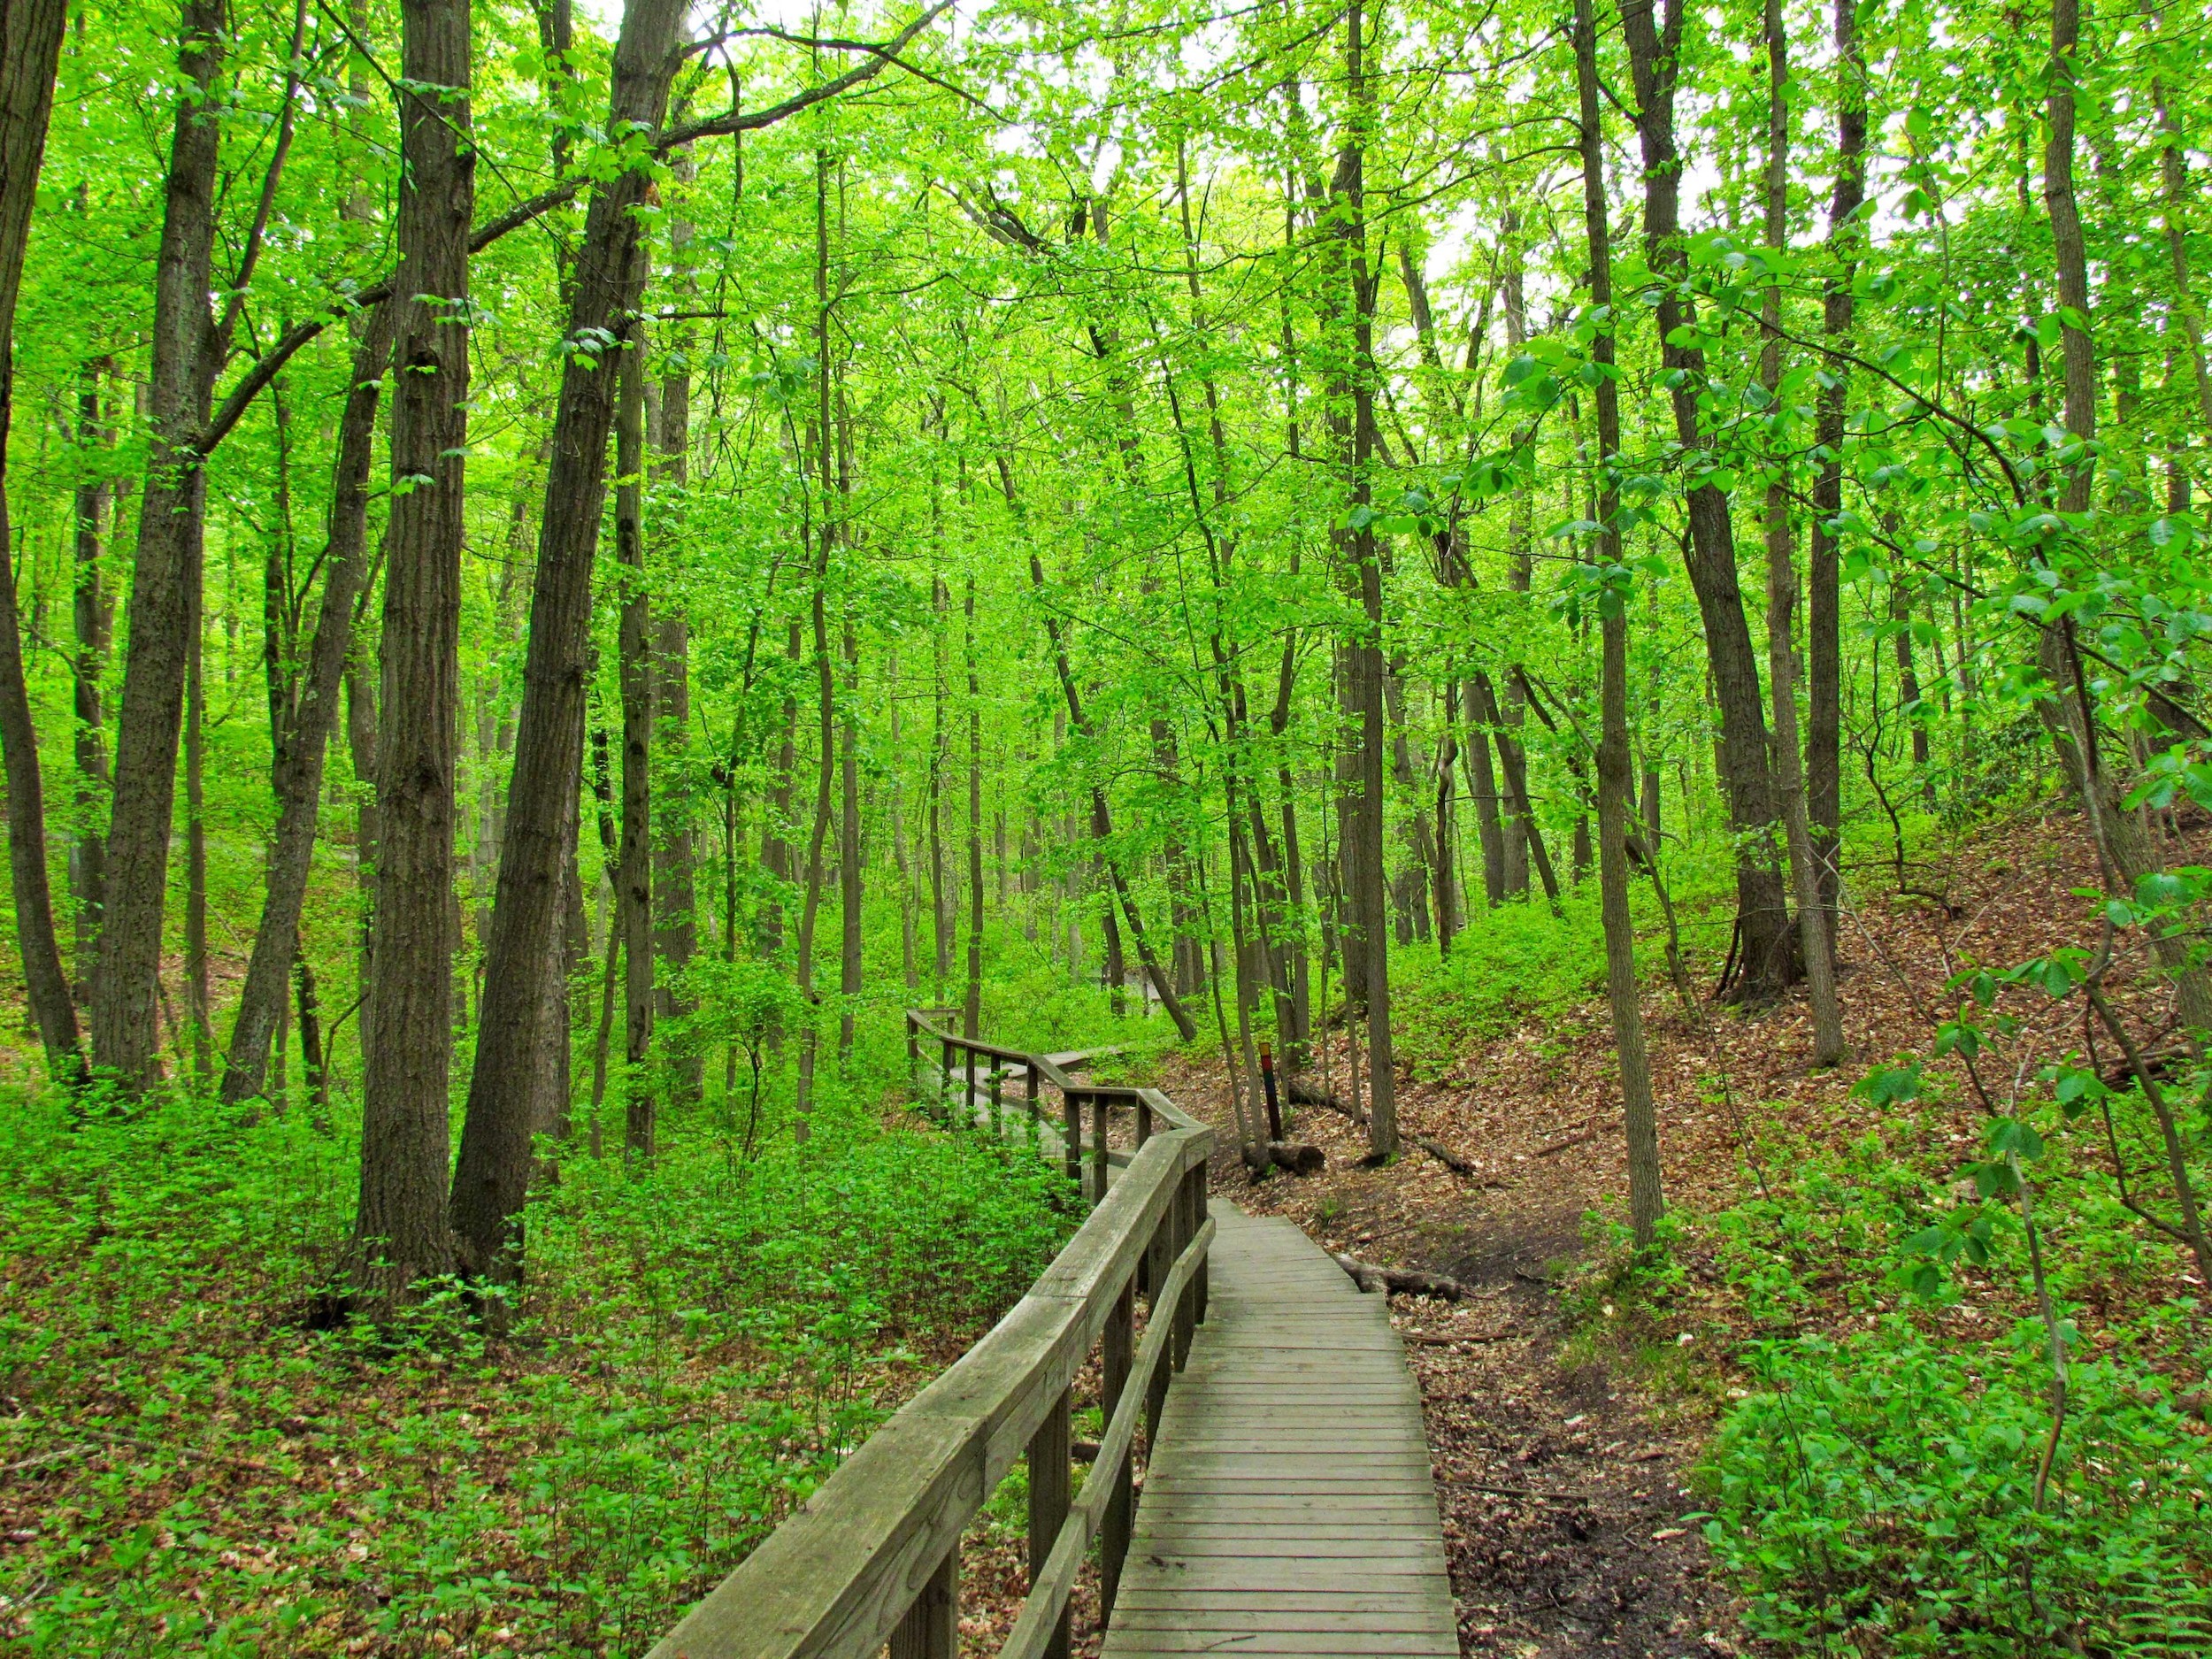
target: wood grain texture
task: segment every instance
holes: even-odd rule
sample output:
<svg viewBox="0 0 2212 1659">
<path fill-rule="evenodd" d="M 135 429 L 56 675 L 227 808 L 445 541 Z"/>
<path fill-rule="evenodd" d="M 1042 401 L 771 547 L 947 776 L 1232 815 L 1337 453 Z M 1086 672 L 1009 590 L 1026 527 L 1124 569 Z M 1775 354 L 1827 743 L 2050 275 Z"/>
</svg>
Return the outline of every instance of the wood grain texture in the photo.
<svg viewBox="0 0 2212 1659">
<path fill-rule="evenodd" d="M 1135 1531 L 1102 1652 L 1107 1659 L 1156 1654 L 1232 1652 L 1240 1655 L 1456 1655 L 1456 1626 L 1419 1402 L 1381 1299 L 1363 1296 L 1302 1232 L 1284 1221 L 1254 1219 L 1215 1202 L 1210 1312 L 1168 1399 L 1137 1512 Z"/>
</svg>

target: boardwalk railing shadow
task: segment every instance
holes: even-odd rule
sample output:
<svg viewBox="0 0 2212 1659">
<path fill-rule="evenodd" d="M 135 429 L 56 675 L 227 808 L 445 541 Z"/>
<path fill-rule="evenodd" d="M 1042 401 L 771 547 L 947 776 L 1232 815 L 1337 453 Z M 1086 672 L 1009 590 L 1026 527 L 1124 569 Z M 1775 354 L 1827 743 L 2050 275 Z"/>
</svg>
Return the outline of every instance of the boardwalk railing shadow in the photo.
<svg viewBox="0 0 2212 1659">
<path fill-rule="evenodd" d="M 651 1659 L 864 1659 L 888 1646 L 892 1659 L 956 1659 L 960 1537 L 1018 1458 L 1028 1462 L 1030 1589 L 1002 1659 L 1062 1659 L 1070 1649 L 1070 1595 L 1094 1541 L 1099 1546 L 1102 1619 L 1110 1617 L 1134 1523 L 1136 1497 L 1131 1461 L 1141 1417 L 1152 1440 L 1206 1307 L 1208 1250 L 1216 1228 L 1207 1213 L 1206 1179 L 1214 1132 L 1155 1090 L 1084 1081 L 1072 1074 L 1089 1055 L 1037 1055 L 956 1036 L 938 1023 L 941 1010 L 911 1010 L 906 1019 L 917 1090 L 942 1115 L 1031 1144 L 1080 1183 L 1092 1208 L 1082 1226 L 1013 1310 L 966 1354 L 870 1437 L 814 1494 L 652 1649 Z M 1100 1358 L 1104 1428 L 1079 1498 L 1072 1497 L 1071 1386 L 1095 1349 Z M 1117 1112 L 1131 1125 L 1127 1149 L 1109 1145 Z M 1140 1294 L 1148 1309 L 1141 1341 L 1134 1315 Z"/>
</svg>

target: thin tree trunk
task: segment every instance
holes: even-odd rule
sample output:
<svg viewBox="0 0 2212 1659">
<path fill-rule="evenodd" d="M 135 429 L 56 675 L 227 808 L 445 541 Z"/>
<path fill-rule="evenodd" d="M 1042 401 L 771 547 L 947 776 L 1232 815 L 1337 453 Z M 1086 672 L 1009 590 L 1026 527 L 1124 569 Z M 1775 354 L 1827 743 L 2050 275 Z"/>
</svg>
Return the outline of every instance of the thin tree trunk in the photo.
<svg viewBox="0 0 2212 1659">
<path fill-rule="evenodd" d="M 557 1121 L 560 1102 L 546 1097 L 557 1073 L 547 1057 L 567 1033 L 551 1029 L 549 981 L 559 971 L 565 870 L 573 833 L 584 735 L 594 564 L 606 480 L 607 442 L 614 419 L 620 367 L 612 350 L 566 357 L 552 437 L 515 757 L 476 1057 L 453 1188 L 464 1269 L 482 1275 L 508 1270 L 519 1260 L 517 1228 L 530 1176 L 532 1137 Z M 644 274 L 639 208 L 646 199 L 650 173 L 641 160 L 595 187 L 575 263 L 575 287 L 565 339 L 614 342 L 630 332 Z M 613 130 L 659 129 L 678 57 L 679 0 L 627 0 L 615 53 L 609 126 Z"/>
<path fill-rule="evenodd" d="M 947 717 L 946 632 L 949 595 L 941 575 L 933 575 L 933 717 L 927 787 L 927 825 L 935 995 L 942 998 L 952 977 L 954 941 L 943 833 L 943 787 L 950 740 Z"/>
<path fill-rule="evenodd" d="M 634 327 L 621 361 L 616 431 L 614 530 L 620 589 L 618 673 L 622 716 L 620 835 L 615 887 L 617 924 L 625 958 L 625 1152 L 649 1163 L 657 1148 L 656 1087 L 650 1069 L 655 1013 L 652 870 L 652 774 L 655 717 L 650 603 L 644 571 L 642 511 L 644 346 L 642 330 Z"/>
<path fill-rule="evenodd" d="M 1600 879 L 1609 1000 L 1621 1076 L 1632 1228 L 1639 1246 L 1652 1245 L 1663 1203 L 1655 1115 L 1635 972 L 1633 926 L 1629 906 L 1629 838 L 1632 779 L 1627 709 L 1625 593 L 1616 588 L 1601 599 L 1601 738 L 1597 753 Z M 1613 303 L 1596 60 L 1597 43 L 1591 0 L 1576 0 L 1573 31 L 1578 96 L 1585 217 L 1593 310 L 1609 318 Z M 1616 468 L 1620 445 L 1614 335 L 1609 320 L 1592 342 L 1593 359 L 1600 367 L 1596 384 L 1598 562 L 1609 572 L 1623 565 Z"/>
<path fill-rule="evenodd" d="M 187 902 L 184 926 L 184 967 L 187 1018 L 195 1083 L 204 1084 L 211 1069 L 207 913 L 207 864 L 204 781 L 205 701 L 203 672 L 204 598 L 200 572 L 196 565 L 188 567 L 186 703 L 183 741 L 186 793 Z"/>
<path fill-rule="evenodd" d="M 969 735 L 967 868 L 969 909 L 966 985 L 963 1002 L 963 1033 L 972 1040 L 980 1036 L 984 905 L 983 890 L 982 769 L 981 703 L 976 629 L 976 582 L 972 571 L 968 575 L 964 606 L 964 651 L 967 673 Z"/>
<path fill-rule="evenodd" d="M 1793 619 L 1798 592 L 1786 465 L 1768 487 L 1765 512 L 1770 681 L 1774 715 L 1776 780 L 1785 814 L 1789 872 L 1796 902 L 1814 1033 L 1814 1064 L 1817 1067 L 1837 1066 L 1847 1056 L 1825 905 L 1820 890 L 1819 863 L 1799 769 Z M 1765 245 L 1779 253 L 1787 241 L 1788 71 L 1781 0 L 1764 0 L 1763 29 L 1769 63 L 1769 110 L 1763 224 Z M 1781 296 L 1778 283 L 1769 283 L 1763 296 L 1761 382 L 1770 397 L 1778 395 L 1781 379 Z M 1816 707 L 1821 691 L 1816 676 L 1812 699 Z"/>
<path fill-rule="evenodd" d="M 1815 442 L 1823 457 L 1814 484 L 1809 572 L 1808 650 L 1808 722 L 1805 755 L 1805 792 L 1826 942 L 1832 956 L 1838 936 L 1841 808 L 1840 534 L 1836 520 L 1842 511 L 1842 477 L 1850 369 L 1843 356 L 1855 319 L 1853 279 L 1863 232 L 1857 217 L 1864 198 L 1866 137 L 1865 67 L 1856 35 L 1856 0 L 1835 0 L 1833 30 L 1837 58 L 1837 167 L 1828 220 L 1828 249 L 1836 265 L 1824 285 L 1824 333 L 1832 345 L 1816 403 Z"/>
<path fill-rule="evenodd" d="M 856 626 L 849 610 L 845 618 L 842 636 L 847 700 L 841 724 L 840 892 L 841 895 L 841 993 L 844 1000 L 841 1009 L 839 1056 L 841 1065 L 849 1056 L 855 1038 L 857 999 L 862 989 L 862 930 L 864 894 L 858 769 L 858 645 Z"/>
<path fill-rule="evenodd" d="M 327 748 L 352 650 L 356 608 L 367 579 L 367 511 L 378 403 L 392 344 L 392 303 L 375 306 L 356 355 L 338 435 L 329 534 L 323 559 L 324 589 L 300 695 L 274 763 L 273 782 L 279 807 L 263 908 L 227 1054 L 222 1097 L 234 1103 L 260 1093 L 277 1015 L 283 1003 L 312 863 Z"/>
<path fill-rule="evenodd" d="M 1729 995 L 1755 1002 L 1774 997 L 1796 978 L 1797 964 L 1782 879 L 1766 841 L 1777 818 L 1757 666 L 1739 581 L 1728 496 L 1708 481 L 1690 490 L 1688 573 L 1698 603 L 1719 708 L 1722 776 L 1739 848 L 1736 864 L 1740 966 Z M 1686 263 L 1679 222 L 1681 157 L 1675 134 L 1674 107 L 1683 24 L 1683 0 L 1667 0 L 1663 35 L 1655 26 L 1653 5 L 1632 6 L 1622 16 L 1634 81 L 1644 172 L 1646 257 L 1661 280 L 1655 317 L 1664 364 L 1673 379 L 1671 396 L 1677 441 L 1686 451 L 1704 451 L 1711 442 L 1699 425 L 1698 400 L 1707 375 L 1703 349 L 1694 343 L 1675 278 Z"/>
<path fill-rule="evenodd" d="M 402 151 L 404 169 L 397 227 L 400 253 L 391 426 L 393 503 L 386 531 L 375 919 L 365 1037 L 365 1072 L 357 1277 L 365 1291 L 387 1301 L 454 1262 L 447 1198 L 452 1017 L 451 966 L 458 940 L 453 889 L 459 625 L 468 400 L 467 256 L 475 165 L 470 131 L 471 35 L 467 0 L 404 0 L 403 24 Z"/>
<path fill-rule="evenodd" d="M 158 1079 L 157 1013 L 164 905 L 189 641 L 188 596 L 201 557 L 205 480 L 197 441 L 210 412 L 217 328 L 211 304 L 214 207 L 221 143 L 214 88 L 229 25 L 225 0 L 183 0 L 179 63 L 183 81 L 174 119 L 157 275 L 150 373 L 152 447 L 139 519 L 107 852 L 109 877 L 91 1021 L 95 1062 L 134 1094 Z"/>
<path fill-rule="evenodd" d="M 810 597 L 812 641 L 817 684 L 817 780 L 797 945 L 797 989 L 806 1005 L 794 1097 L 794 1139 L 803 1144 L 808 1140 L 819 1041 L 818 1022 L 813 1013 L 816 930 L 825 876 L 824 861 L 834 775 L 834 673 L 826 626 L 826 587 L 837 526 L 832 510 L 832 403 L 830 243 L 827 212 L 829 160 L 826 150 L 818 150 L 815 157 L 816 202 L 816 334 L 813 495 L 818 518 Z"/>
<path fill-rule="evenodd" d="M 102 381 L 115 373 L 114 359 L 102 357 L 84 365 L 79 396 L 78 442 L 88 475 L 77 485 L 73 502 L 75 572 L 73 612 L 75 652 L 73 659 L 75 780 L 70 872 L 75 910 L 76 1001 L 81 1007 L 88 1007 L 96 970 L 104 892 L 105 841 L 102 821 L 111 782 L 107 748 L 104 687 L 111 639 L 112 615 L 103 567 L 116 493 L 108 480 L 92 469 L 112 446 L 113 431 L 104 411 Z"/>
<path fill-rule="evenodd" d="M 1383 596 L 1380 549 L 1371 521 L 1363 521 L 1351 535 L 1351 556 L 1364 626 L 1351 649 L 1352 681 L 1360 719 L 1358 830 L 1363 845 L 1358 861 L 1357 925 L 1362 934 L 1371 1084 L 1368 1123 L 1370 1156 L 1383 1160 L 1398 1149 L 1389 978 L 1385 872 L 1385 662 L 1382 646 Z M 1364 150 L 1373 118 L 1373 98 L 1365 73 L 1363 0 L 1351 0 L 1346 21 L 1347 62 L 1352 124 L 1340 162 L 1346 262 L 1351 288 L 1353 380 L 1352 510 L 1356 516 L 1371 503 L 1377 370 L 1373 356 L 1374 282 L 1369 266 L 1363 182 Z"/>
<path fill-rule="evenodd" d="M 2052 0 L 2043 190 L 2051 227 L 2060 305 L 2064 425 L 2088 456 L 2096 434 L 2097 380 L 2086 251 L 2074 183 L 2075 96 L 2080 19 L 2078 0 Z M 2042 702 L 2041 711 L 2089 818 L 2108 881 L 2118 894 L 2132 894 L 2142 879 L 2161 870 L 2162 861 L 2139 814 L 2124 806 L 2124 790 L 2102 755 L 2094 705 L 2069 619 L 2039 634 L 2039 661 L 2057 695 Z M 2185 937 L 2154 929 L 2153 950 L 2174 983 L 2180 1021 L 2199 1043 L 2212 1026 L 2212 974 L 2192 957 Z M 2084 514 L 2093 501 L 2093 459 L 2084 459 L 2063 473 L 2056 504 L 2062 514 Z"/>
<path fill-rule="evenodd" d="M 697 951 L 698 824 L 690 748 L 689 618 L 681 595 L 664 584 L 655 620 L 654 688 L 657 709 L 656 744 L 662 761 L 653 877 L 657 950 L 666 972 L 658 994 L 657 1012 L 662 1018 L 680 1021 L 692 1012 L 692 1002 L 673 980 L 689 966 Z M 683 556 L 676 534 L 688 486 L 690 430 L 689 335 L 676 323 L 667 342 L 658 388 L 657 430 L 649 435 L 656 454 L 649 534 L 657 566 L 672 572 Z M 664 1075 L 674 1099 L 695 1102 L 702 1093 L 703 1056 L 696 1042 L 686 1039 L 672 1044 L 664 1032 Z M 691 294 L 691 225 L 679 217 L 669 223 L 669 252 L 680 294 Z M 671 169 L 679 188 L 690 182 L 695 170 L 688 148 L 672 155 Z"/>
</svg>

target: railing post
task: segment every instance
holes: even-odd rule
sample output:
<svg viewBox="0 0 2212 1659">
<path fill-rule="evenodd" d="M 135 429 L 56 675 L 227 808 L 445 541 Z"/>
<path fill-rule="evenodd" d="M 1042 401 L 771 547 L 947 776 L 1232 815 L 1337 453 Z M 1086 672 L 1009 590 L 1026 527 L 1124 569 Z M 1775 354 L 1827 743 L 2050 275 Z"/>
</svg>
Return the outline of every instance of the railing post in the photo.
<svg viewBox="0 0 2212 1659">
<path fill-rule="evenodd" d="M 959 1544 L 956 1539 L 926 1583 L 921 1593 L 894 1631 L 888 1644 L 889 1659 L 958 1659 L 957 1584 Z"/>
<path fill-rule="evenodd" d="M 941 1113 L 950 1122 L 950 1097 L 953 1086 L 953 1067 L 954 1048 L 951 1039 L 941 1039 L 941 1073 L 938 1094 L 938 1099 Z"/>
<path fill-rule="evenodd" d="M 905 1017 L 910 1075 L 918 1086 L 919 1066 L 919 1030 L 915 1016 L 910 1011 Z"/>
<path fill-rule="evenodd" d="M 1034 1148 L 1041 1148 L 1041 1133 L 1039 1099 L 1041 1081 L 1039 1064 L 1033 1056 L 1025 1061 L 1026 1115 L 1028 1119 L 1030 1145 Z"/>
<path fill-rule="evenodd" d="M 1180 1371 L 1187 1362 L 1194 1334 L 1197 1308 L 1202 1294 L 1202 1266 L 1177 1302 L 1174 1312 L 1172 1354 L 1175 1369 Z M 1193 1199 L 1192 1171 L 1187 1171 L 1179 1183 L 1176 1207 L 1179 1212 L 1178 1255 L 1187 1246 L 1202 1224 L 1202 1210 Z M 1202 1174 L 1202 1164 L 1196 1170 Z"/>
<path fill-rule="evenodd" d="M 964 1047 L 965 1061 L 964 1070 L 965 1091 L 962 1104 L 964 1119 L 972 1125 L 975 1117 L 975 1096 L 978 1080 L 979 1056 L 973 1047 Z"/>
<path fill-rule="evenodd" d="M 1125 1456 L 1113 1478 L 1114 1483 L 1102 1522 L 1101 1548 L 1102 1627 L 1110 1619 L 1133 1530 L 1134 1501 L 1133 1456 Z M 1121 1287 L 1103 1331 L 1102 1348 L 1102 1408 L 1103 1419 L 1110 1422 L 1125 1389 L 1133 1357 L 1134 1276 Z"/>
<path fill-rule="evenodd" d="M 1191 1187 L 1191 1227 L 1194 1237 L 1207 1219 L 1209 1165 L 1202 1161 L 1188 1172 L 1187 1177 Z M 1202 1257 L 1196 1267 L 1193 1279 L 1191 1303 L 1193 1325 L 1202 1323 L 1206 1319 L 1209 1309 L 1209 1277 L 1210 1257 Z"/>
<path fill-rule="evenodd" d="M 1110 1109 L 1110 1098 L 1104 1092 L 1093 1095 L 1094 1142 L 1092 1152 L 1092 1163 L 1094 1183 L 1094 1203 L 1102 1202 L 1108 1191 L 1108 1136 Z"/>
<path fill-rule="evenodd" d="M 1148 1294 L 1148 1325 L 1176 1318 L 1175 1310 L 1161 1302 L 1161 1290 L 1183 1247 L 1183 1193 L 1179 1180 L 1155 1230 L 1150 1249 L 1152 1267 Z M 1164 1363 L 1156 1365 L 1148 1380 L 1146 1404 L 1148 1448 L 1156 1448 L 1172 1369 L 1179 1363 L 1176 1340 L 1171 1333 Z"/>
<path fill-rule="evenodd" d="M 1081 1092 L 1067 1088 L 1064 1093 L 1064 1160 L 1067 1179 L 1080 1186 L 1081 1179 Z"/>
<path fill-rule="evenodd" d="M 1134 1144 L 1140 1149 L 1148 1142 L 1150 1133 L 1150 1107 L 1141 1094 L 1135 1099 Z"/>
<path fill-rule="evenodd" d="M 1002 1093 L 1004 1071 L 1002 1064 L 995 1059 L 993 1068 L 988 1075 L 989 1093 L 989 1115 L 992 1133 L 995 1139 L 1003 1139 L 1003 1122 L 1002 1102 Z"/>
<path fill-rule="evenodd" d="M 1029 1582 L 1033 1591 L 1069 1514 L 1071 1492 L 1071 1391 L 1064 1391 L 1048 1410 L 1045 1419 L 1028 1442 L 1027 1454 L 1029 1491 L 1028 1536 Z M 1045 1651 L 1046 1659 L 1068 1659 L 1070 1625 L 1068 1609 L 1064 1606 Z"/>
</svg>

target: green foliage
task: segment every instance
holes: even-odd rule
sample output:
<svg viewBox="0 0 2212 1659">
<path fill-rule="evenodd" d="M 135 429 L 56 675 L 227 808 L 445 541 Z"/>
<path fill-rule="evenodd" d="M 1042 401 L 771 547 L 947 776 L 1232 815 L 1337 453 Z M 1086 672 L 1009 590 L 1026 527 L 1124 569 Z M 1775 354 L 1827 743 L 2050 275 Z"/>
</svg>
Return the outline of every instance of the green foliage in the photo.
<svg viewBox="0 0 2212 1659">
<path fill-rule="evenodd" d="M 1718 1560 L 1750 1589 L 1750 1630 L 1789 1647 L 1825 1649 L 1837 1639 L 1888 1654 L 1957 1656 L 2061 1650 L 2149 1656 L 2202 1653 L 2212 1640 L 2212 1440 L 2175 1409 L 2165 1387 L 2129 1364 L 2092 1362 L 2071 1366 L 2068 1414 L 2051 1491 L 2040 1512 L 2031 1502 L 2051 1421 L 2038 1327 L 2024 1321 L 2012 1338 L 1962 1351 L 1931 1340 L 1901 1316 L 1839 1343 L 1819 1336 L 1760 1342 L 1750 1358 L 1759 1389 L 1730 1413 L 1705 1466 L 1712 1514 L 1704 1530 Z"/>
<path fill-rule="evenodd" d="M 252 1122 L 204 1100 L 164 1100 L 138 1115 L 76 1118 L 43 1094 L 11 1100 L 0 1119 L 0 1228 L 10 1292 L 0 1322 L 0 1382 L 13 1417 L 0 1452 L 42 1496 L 41 1522 L 0 1566 L 8 1638 L 34 1654 L 334 1652 L 358 1636 L 565 1653 L 637 1653 L 810 1490 L 956 1342 L 983 1328 L 1017 1298 L 1072 1227 L 1075 1208 L 1060 1176 L 974 1137 L 880 1128 L 840 1096 L 819 1110 L 809 1146 L 765 1141 L 750 1164 L 733 1161 L 711 1115 L 674 1134 L 652 1171 L 572 1155 L 529 1209 L 530 1269 L 499 1341 L 457 1289 L 436 1290 L 385 1333 L 314 1317 L 344 1252 L 355 1183 L 353 1121 L 319 1130 L 303 1114 Z"/>
</svg>

